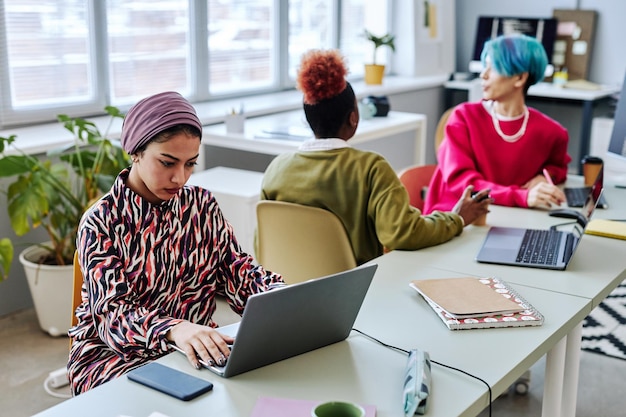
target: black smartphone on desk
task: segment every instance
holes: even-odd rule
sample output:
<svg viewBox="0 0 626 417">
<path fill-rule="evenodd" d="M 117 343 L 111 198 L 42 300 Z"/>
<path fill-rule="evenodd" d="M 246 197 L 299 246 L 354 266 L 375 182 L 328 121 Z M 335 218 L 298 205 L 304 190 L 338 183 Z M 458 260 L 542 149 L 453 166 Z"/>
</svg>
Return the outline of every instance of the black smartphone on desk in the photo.
<svg viewBox="0 0 626 417">
<path fill-rule="evenodd" d="M 213 389 L 213 383 L 155 362 L 151 362 L 127 373 L 128 379 L 182 400 L 187 401 Z"/>
</svg>

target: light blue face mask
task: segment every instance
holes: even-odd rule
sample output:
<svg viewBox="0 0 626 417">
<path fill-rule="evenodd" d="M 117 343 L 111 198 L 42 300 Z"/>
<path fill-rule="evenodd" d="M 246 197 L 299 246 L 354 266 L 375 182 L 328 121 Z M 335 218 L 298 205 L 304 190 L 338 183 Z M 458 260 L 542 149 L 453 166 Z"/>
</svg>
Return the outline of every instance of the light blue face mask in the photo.
<svg viewBox="0 0 626 417">
<path fill-rule="evenodd" d="M 431 362 L 428 352 L 416 349 L 412 349 L 409 353 L 404 383 L 403 398 L 404 411 L 405 417 L 410 417 L 416 414 L 422 415 L 426 413 L 431 384 Z"/>
</svg>

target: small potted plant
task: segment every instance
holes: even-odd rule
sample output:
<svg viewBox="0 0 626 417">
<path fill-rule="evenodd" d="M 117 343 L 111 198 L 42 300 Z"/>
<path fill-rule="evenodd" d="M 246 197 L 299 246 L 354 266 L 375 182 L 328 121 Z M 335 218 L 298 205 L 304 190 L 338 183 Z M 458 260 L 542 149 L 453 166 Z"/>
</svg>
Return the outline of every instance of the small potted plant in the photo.
<svg viewBox="0 0 626 417">
<path fill-rule="evenodd" d="M 51 151 L 41 157 L 27 154 L 15 146 L 16 136 L 0 137 L 0 176 L 11 179 L 6 190 L 8 214 L 12 228 L 19 237 L 34 229 L 42 227 L 48 235 L 48 241 L 27 247 L 20 253 L 19 258 L 25 270 L 40 326 L 51 335 L 61 335 L 67 333 L 72 302 L 73 255 L 76 249 L 77 230 L 81 216 L 94 200 L 110 189 L 119 172 L 130 164 L 130 158 L 117 142 L 107 138 L 108 132 L 114 119 L 124 117 L 117 108 L 109 106 L 105 109 L 112 119 L 104 135 L 94 123 L 81 118 L 71 118 L 66 115 L 58 115 L 59 122 L 74 135 L 74 141 L 69 145 Z M 13 255 L 13 245 L 9 239 L 1 239 L 0 244 L 0 268 L 3 273 L 0 279 L 6 277 Z M 48 279 L 45 275 L 49 271 L 57 277 Z"/>
<path fill-rule="evenodd" d="M 373 58 L 371 64 L 365 64 L 365 84 L 382 84 L 382 81 L 385 69 L 385 65 L 380 65 L 376 63 L 377 51 L 381 46 L 388 46 L 395 53 L 395 36 L 388 33 L 380 37 L 375 35 L 366 29 L 365 32 L 365 36 L 373 45 Z"/>
</svg>

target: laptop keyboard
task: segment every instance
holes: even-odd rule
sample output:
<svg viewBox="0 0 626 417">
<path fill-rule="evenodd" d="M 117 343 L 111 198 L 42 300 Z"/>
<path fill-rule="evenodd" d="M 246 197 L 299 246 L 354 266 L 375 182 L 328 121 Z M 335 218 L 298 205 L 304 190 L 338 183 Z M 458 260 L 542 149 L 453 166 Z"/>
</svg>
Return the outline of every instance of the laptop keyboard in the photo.
<svg viewBox="0 0 626 417">
<path fill-rule="evenodd" d="M 575 187 L 571 188 L 563 188 L 566 196 L 568 207 L 583 207 L 588 195 L 591 191 L 591 187 Z M 602 194 L 599 201 L 597 206 L 603 208 L 607 206 L 606 202 Z"/>
<path fill-rule="evenodd" d="M 561 239 L 562 232 L 551 230 L 528 229 L 525 233 L 523 240 L 518 253 L 516 261 L 520 263 L 531 264 L 556 265 Z"/>
</svg>

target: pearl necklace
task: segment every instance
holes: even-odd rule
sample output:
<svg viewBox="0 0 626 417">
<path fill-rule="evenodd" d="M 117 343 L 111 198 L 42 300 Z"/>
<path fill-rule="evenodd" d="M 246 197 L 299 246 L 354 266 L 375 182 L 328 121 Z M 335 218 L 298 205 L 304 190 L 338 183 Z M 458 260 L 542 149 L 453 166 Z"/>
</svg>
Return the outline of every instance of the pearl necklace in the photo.
<svg viewBox="0 0 626 417">
<path fill-rule="evenodd" d="M 491 108 L 492 121 L 495 129 L 498 134 L 504 141 L 512 143 L 517 141 L 524 135 L 526 130 L 529 117 L 529 113 L 528 109 L 525 105 L 524 108 L 523 121 L 519 131 L 512 135 L 507 135 L 503 133 L 500 126 L 500 122 L 496 115 L 495 108 L 495 102 Z"/>
</svg>

